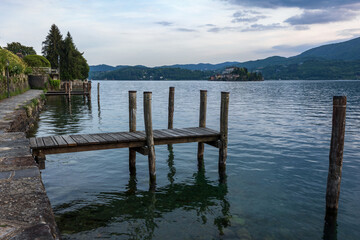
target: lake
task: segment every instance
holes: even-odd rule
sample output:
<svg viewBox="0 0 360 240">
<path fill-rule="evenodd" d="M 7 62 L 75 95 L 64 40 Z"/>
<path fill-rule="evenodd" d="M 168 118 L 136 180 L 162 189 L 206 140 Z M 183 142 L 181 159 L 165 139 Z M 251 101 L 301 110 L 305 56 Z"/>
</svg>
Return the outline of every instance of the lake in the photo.
<svg viewBox="0 0 360 240">
<path fill-rule="evenodd" d="M 229 138 L 226 183 L 219 182 L 218 167 L 218 149 L 205 145 L 204 169 L 197 169 L 197 143 L 175 144 L 171 150 L 165 145 L 156 147 L 156 158 L 157 186 L 155 192 L 149 190 L 149 181 L 147 157 L 137 154 L 137 177 L 130 177 L 128 167 L 128 149 L 119 149 L 52 155 L 47 156 L 46 169 L 42 171 L 42 178 L 56 216 L 56 221 L 65 239 L 257 239 L 271 240 L 280 239 L 322 239 L 324 234 L 325 199 L 331 131 L 332 111 L 332 96 L 345 94 L 348 98 L 344 155 L 340 200 L 337 223 L 337 239 L 358 240 L 360 235 L 360 81 L 276 81 L 254 82 L 162 81 L 100 81 L 100 104 L 98 104 L 96 91 L 97 81 L 93 81 L 92 102 L 88 101 L 81 96 L 73 96 L 70 104 L 63 96 L 48 97 L 46 110 L 41 113 L 39 122 L 33 132 L 32 136 L 123 131 L 128 131 L 128 90 L 137 90 L 137 130 L 144 130 L 143 109 L 143 91 L 152 91 L 153 129 L 167 128 L 168 91 L 170 86 L 175 86 L 174 128 L 198 127 L 199 109 L 199 90 L 208 89 L 207 127 L 219 130 L 220 91 L 230 91 L 229 122 Z"/>
</svg>

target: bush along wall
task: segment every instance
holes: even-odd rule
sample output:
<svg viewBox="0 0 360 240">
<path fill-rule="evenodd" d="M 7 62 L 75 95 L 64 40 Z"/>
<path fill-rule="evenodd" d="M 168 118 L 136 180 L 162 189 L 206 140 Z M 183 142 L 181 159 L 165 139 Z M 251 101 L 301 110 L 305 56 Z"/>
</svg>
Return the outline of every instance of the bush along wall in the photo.
<svg viewBox="0 0 360 240">
<path fill-rule="evenodd" d="M 29 89 L 28 78 L 27 74 L 31 72 L 31 70 L 23 60 L 11 52 L 4 49 L 0 49 L 0 100 L 6 98 L 8 94 L 7 89 L 7 84 L 6 69 L 7 61 L 9 61 L 9 65 L 8 69 L 9 73 L 9 84 L 10 96 L 14 96 L 23 93 Z"/>
</svg>

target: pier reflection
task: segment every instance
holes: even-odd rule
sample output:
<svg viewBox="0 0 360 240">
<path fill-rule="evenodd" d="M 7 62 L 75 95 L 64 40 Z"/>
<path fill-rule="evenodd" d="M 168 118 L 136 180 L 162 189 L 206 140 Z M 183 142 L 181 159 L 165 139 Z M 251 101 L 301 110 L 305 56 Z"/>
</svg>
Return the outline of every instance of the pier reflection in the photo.
<svg viewBox="0 0 360 240">
<path fill-rule="evenodd" d="M 51 121 L 52 130 L 54 135 L 58 135 L 70 133 L 77 133 L 81 131 L 83 127 L 83 123 L 82 122 L 84 118 L 88 118 L 92 116 L 91 102 L 87 100 L 84 105 L 83 96 L 72 96 L 70 100 L 65 96 L 48 96 L 46 102 L 46 110 L 42 114 L 46 119 L 46 121 Z M 36 124 L 27 137 L 32 137 L 37 131 L 38 126 Z M 71 128 L 68 127 L 71 126 Z"/>
<path fill-rule="evenodd" d="M 176 211 L 195 212 L 196 219 L 192 221 L 204 224 L 211 224 L 218 229 L 219 235 L 223 235 L 223 230 L 230 225 L 230 205 L 226 198 L 228 190 L 226 184 L 210 182 L 205 176 L 205 171 L 202 169 L 193 175 L 193 184 L 175 183 L 173 178 L 175 173 L 175 169 L 172 165 L 172 150 L 168 160 L 170 171 L 168 175 L 170 184 L 164 187 L 156 188 L 156 191 L 145 191 L 137 189 L 137 180 L 135 176 L 130 176 L 125 192 L 102 192 L 97 195 L 96 203 L 91 203 L 84 206 L 80 204 L 75 210 L 74 208 L 79 202 L 61 205 L 54 209 L 57 214 L 57 223 L 62 233 L 71 234 L 92 231 L 108 227 L 116 223 L 120 223 L 120 228 L 116 234 L 129 236 L 131 239 L 136 236 L 136 239 L 152 239 L 159 223 L 164 222 L 165 215 Z"/>
<path fill-rule="evenodd" d="M 323 240 L 337 240 L 337 211 L 327 209 L 326 212 L 325 216 L 324 225 Z"/>
</svg>

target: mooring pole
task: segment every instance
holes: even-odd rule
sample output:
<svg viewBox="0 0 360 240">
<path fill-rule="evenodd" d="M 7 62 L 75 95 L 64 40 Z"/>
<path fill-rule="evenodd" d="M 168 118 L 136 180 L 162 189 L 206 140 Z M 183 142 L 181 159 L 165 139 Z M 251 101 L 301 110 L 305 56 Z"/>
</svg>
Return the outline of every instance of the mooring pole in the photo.
<svg viewBox="0 0 360 240">
<path fill-rule="evenodd" d="M 71 84 L 69 79 L 68 86 L 68 97 L 70 101 L 71 98 Z"/>
<path fill-rule="evenodd" d="M 334 96 L 333 100 L 332 131 L 330 148 L 329 161 L 329 166 L 327 183 L 326 198 L 326 206 L 327 210 L 337 211 L 339 203 L 340 188 L 341 180 L 343 157 L 344 141 L 345 133 L 346 111 L 346 103 L 347 101 L 346 96 Z"/>
<path fill-rule="evenodd" d="M 226 170 L 227 149 L 228 139 L 228 119 L 229 99 L 229 92 L 221 92 L 221 99 L 220 120 L 220 136 L 219 157 L 219 170 L 220 176 L 224 175 Z"/>
<path fill-rule="evenodd" d="M 170 87 L 169 90 L 169 95 L 168 112 L 168 129 L 172 129 L 173 127 L 174 108 L 174 99 L 175 89 L 174 87 Z"/>
<path fill-rule="evenodd" d="M 83 80 L 83 92 L 84 96 L 86 92 L 85 86 L 85 82 Z"/>
<path fill-rule="evenodd" d="M 144 118 L 146 137 L 146 143 L 149 151 L 148 158 L 149 168 L 150 184 L 150 188 L 154 188 L 156 183 L 156 173 L 155 164 L 156 158 L 155 153 L 154 142 L 152 124 L 152 112 L 151 108 L 152 96 L 152 92 L 144 92 Z"/>
<path fill-rule="evenodd" d="M 98 83 L 97 86 L 97 96 L 99 102 L 100 99 L 100 83 Z"/>
<path fill-rule="evenodd" d="M 136 91 L 129 91 L 129 131 L 131 132 L 135 132 L 136 130 L 136 112 L 137 108 L 136 99 Z M 136 173 L 136 152 L 134 149 L 130 148 L 129 149 L 129 167 L 130 175 L 135 175 Z"/>
<path fill-rule="evenodd" d="M 207 90 L 200 90 L 200 104 L 199 123 L 199 127 L 206 127 L 206 119 L 207 101 Z M 200 142 L 198 144 L 198 155 L 197 153 L 198 159 L 198 167 L 202 167 L 203 163 L 204 147 L 204 143 Z"/>
</svg>

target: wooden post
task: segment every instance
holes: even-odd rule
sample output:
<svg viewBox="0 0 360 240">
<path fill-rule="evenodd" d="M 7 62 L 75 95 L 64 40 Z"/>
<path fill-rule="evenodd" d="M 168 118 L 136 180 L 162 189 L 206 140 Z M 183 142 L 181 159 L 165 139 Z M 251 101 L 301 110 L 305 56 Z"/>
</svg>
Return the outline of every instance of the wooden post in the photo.
<svg viewBox="0 0 360 240">
<path fill-rule="evenodd" d="M 173 129 L 173 125 L 174 109 L 174 97 L 175 89 L 174 87 L 170 87 L 169 90 L 169 95 L 168 112 L 168 129 Z"/>
<path fill-rule="evenodd" d="M 83 80 L 83 92 L 85 96 L 86 91 L 85 86 L 85 82 Z"/>
<path fill-rule="evenodd" d="M 225 174 L 226 166 L 227 153 L 228 133 L 228 119 L 229 99 L 229 92 L 221 92 L 221 100 L 220 121 L 220 135 L 219 158 L 219 170 L 220 176 L 224 175 Z"/>
<path fill-rule="evenodd" d="M 64 82 L 64 88 L 66 94 L 68 90 L 67 83 L 67 82 Z"/>
<path fill-rule="evenodd" d="M 334 96 L 333 99 L 332 132 L 329 159 L 329 166 L 327 183 L 326 198 L 326 207 L 327 209 L 336 211 L 338 209 L 340 190 L 343 157 L 344 141 L 345 133 L 346 111 L 346 96 Z"/>
<path fill-rule="evenodd" d="M 9 60 L 7 60 L 6 65 L 6 71 L 7 87 L 7 98 L 10 98 L 10 87 L 9 72 Z"/>
<path fill-rule="evenodd" d="M 137 108 L 136 99 L 136 91 L 129 91 L 129 131 L 131 132 L 135 132 L 136 130 L 136 112 Z M 136 152 L 134 149 L 130 148 L 129 149 L 129 167 L 130 175 L 135 175 L 136 173 Z"/>
<path fill-rule="evenodd" d="M 99 102 L 100 96 L 100 83 L 98 83 L 97 86 L 97 96 Z"/>
<path fill-rule="evenodd" d="M 148 157 L 149 169 L 150 181 L 150 185 L 153 186 L 156 184 L 156 176 L 155 163 L 156 159 L 155 152 L 153 135 L 152 122 L 152 112 L 151 107 L 152 97 L 152 93 L 150 92 L 144 92 L 144 118 L 146 137 L 146 142 L 149 152 Z"/>
<path fill-rule="evenodd" d="M 199 123 L 199 127 L 206 127 L 206 119 L 207 101 L 207 91 L 205 90 L 200 90 L 200 104 Z M 203 163 L 204 147 L 204 143 L 200 142 L 198 144 L 198 167 L 202 167 Z"/>
<path fill-rule="evenodd" d="M 71 86 L 70 81 L 69 79 L 68 86 L 68 97 L 70 101 L 71 98 Z"/>
</svg>

